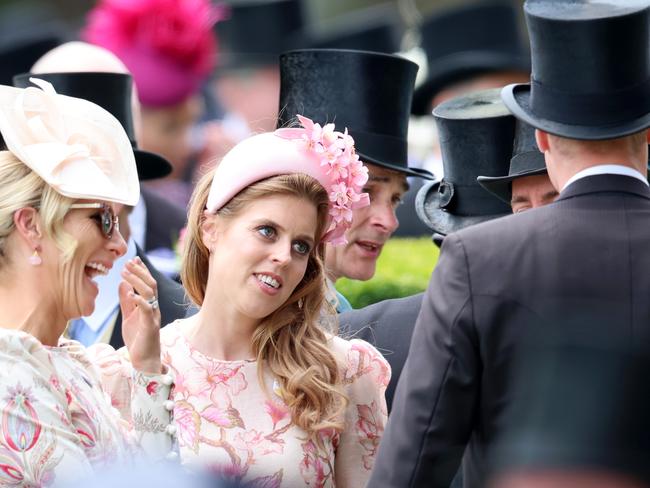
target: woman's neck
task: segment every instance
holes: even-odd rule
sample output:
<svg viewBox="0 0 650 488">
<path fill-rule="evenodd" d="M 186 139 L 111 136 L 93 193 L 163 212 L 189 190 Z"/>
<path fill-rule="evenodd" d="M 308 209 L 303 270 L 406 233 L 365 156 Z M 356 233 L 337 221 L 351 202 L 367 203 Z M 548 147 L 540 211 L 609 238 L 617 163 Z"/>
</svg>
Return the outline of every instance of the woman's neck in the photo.
<svg viewBox="0 0 650 488">
<path fill-rule="evenodd" d="M 255 358 L 252 346 L 253 333 L 261 321 L 243 316 L 231 303 L 211 297 L 208 289 L 206 293 L 206 298 L 200 310 L 192 319 L 187 335 L 192 346 L 203 354 L 221 360 L 246 360 Z"/>
<path fill-rule="evenodd" d="M 19 280 L 9 278 L 1 280 L 4 286 L 0 286 L 0 309 L 2 313 L 0 328 L 20 330 L 30 334 L 43 344 L 49 346 L 56 346 L 67 325 L 67 321 L 56 307 L 49 305 L 49 300 L 35 292 L 33 287 L 27 286 L 20 286 Z"/>
</svg>

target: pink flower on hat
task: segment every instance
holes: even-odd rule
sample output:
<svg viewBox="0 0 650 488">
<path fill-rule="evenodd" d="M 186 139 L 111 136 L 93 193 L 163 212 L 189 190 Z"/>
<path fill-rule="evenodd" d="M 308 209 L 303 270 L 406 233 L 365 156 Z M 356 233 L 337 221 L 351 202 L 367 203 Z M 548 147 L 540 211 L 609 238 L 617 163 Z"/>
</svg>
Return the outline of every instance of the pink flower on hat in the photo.
<svg viewBox="0 0 650 488">
<path fill-rule="evenodd" d="M 251 184 L 273 176 L 298 173 L 306 174 L 314 178 L 326 189 L 330 201 L 329 216 L 329 227 L 322 240 L 336 245 L 346 243 L 345 232 L 351 225 L 353 210 L 369 205 L 369 194 L 361 192 L 368 178 L 368 172 L 355 152 L 354 141 L 348 133 L 336 131 L 334 124 L 321 125 L 303 116 L 297 115 L 302 127 L 279 129 L 273 132 L 258 134 L 242 140 L 227 153 L 216 168 L 206 205 L 206 212 L 215 214 L 238 193 Z"/>
<path fill-rule="evenodd" d="M 332 224 L 324 239 L 335 245 L 347 243 L 343 233 L 351 226 L 353 210 L 369 205 L 369 198 L 367 193 L 362 193 L 362 189 L 368 179 L 368 171 L 355 152 L 354 139 L 348 134 L 347 127 L 344 132 L 336 131 L 334 124 L 327 124 L 323 126 L 302 115 L 296 115 L 303 128 L 279 129 L 274 132 L 281 137 L 295 140 L 306 145 L 308 149 L 318 155 L 321 166 L 326 166 L 326 172 L 331 182 L 328 189 L 331 204 L 329 214 L 332 218 Z"/>
</svg>

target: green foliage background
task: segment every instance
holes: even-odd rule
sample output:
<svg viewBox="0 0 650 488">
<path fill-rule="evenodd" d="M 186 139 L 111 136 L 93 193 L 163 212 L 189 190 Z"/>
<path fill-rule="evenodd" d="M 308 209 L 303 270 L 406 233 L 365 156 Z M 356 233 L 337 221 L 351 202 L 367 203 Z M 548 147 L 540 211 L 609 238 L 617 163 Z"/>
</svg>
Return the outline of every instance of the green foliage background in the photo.
<svg viewBox="0 0 650 488">
<path fill-rule="evenodd" d="M 336 289 L 349 300 L 354 308 L 360 308 L 385 299 L 403 297 L 424 291 L 428 284 L 431 273 L 438 259 L 439 250 L 432 242 L 430 236 L 420 238 L 392 238 L 386 243 L 378 260 L 376 274 L 372 279 L 365 282 L 345 279 L 337 280 Z"/>
</svg>

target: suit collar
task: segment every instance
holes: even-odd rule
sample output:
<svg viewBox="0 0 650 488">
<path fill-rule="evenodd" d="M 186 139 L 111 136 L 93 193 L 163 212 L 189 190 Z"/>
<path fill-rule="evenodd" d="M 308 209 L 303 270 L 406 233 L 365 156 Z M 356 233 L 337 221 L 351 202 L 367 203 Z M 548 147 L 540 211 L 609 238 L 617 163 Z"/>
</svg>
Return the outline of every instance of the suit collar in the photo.
<svg viewBox="0 0 650 488">
<path fill-rule="evenodd" d="M 640 180 L 629 176 L 610 174 L 600 174 L 582 178 L 574 182 L 561 192 L 556 201 L 560 201 L 582 195 L 601 192 L 620 192 L 634 194 L 645 198 L 650 199 L 650 188 Z"/>
</svg>

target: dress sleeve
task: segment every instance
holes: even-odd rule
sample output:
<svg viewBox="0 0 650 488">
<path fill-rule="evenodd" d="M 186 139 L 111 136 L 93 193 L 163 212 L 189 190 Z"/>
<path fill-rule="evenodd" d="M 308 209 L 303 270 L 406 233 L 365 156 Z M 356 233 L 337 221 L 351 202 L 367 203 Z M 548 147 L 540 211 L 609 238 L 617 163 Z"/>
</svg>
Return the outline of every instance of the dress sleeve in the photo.
<svg viewBox="0 0 650 488">
<path fill-rule="evenodd" d="M 17 335 L 7 335 L 0 338 L 0 409 L 1 413 L 0 428 L 0 486 L 48 486 L 52 483 L 93 473 L 93 469 L 84 451 L 81 439 L 75 430 L 67 410 L 68 400 L 54 369 L 47 360 L 47 352 L 35 339 Z"/>
<path fill-rule="evenodd" d="M 339 438 L 335 460 L 336 486 L 341 488 L 364 487 L 368 481 L 387 419 L 387 411 L 385 393 L 391 374 L 389 364 L 377 350 L 365 341 L 356 339 L 348 342 L 343 381 L 346 385 L 348 400 L 345 416 L 345 427 Z"/>
<path fill-rule="evenodd" d="M 170 374 L 149 374 L 138 371 L 130 364 L 126 347 L 117 351 L 108 344 L 97 344 L 88 348 L 88 354 L 98 372 L 103 389 L 109 395 L 111 403 L 128 423 L 130 438 L 146 457 L 154 461 L 165 457 L 174 458 L 175 454 L 173 450 L 176 428 L 171 419 L 173 407 L 170 396 L 173 379 Z"/>
</svg>

